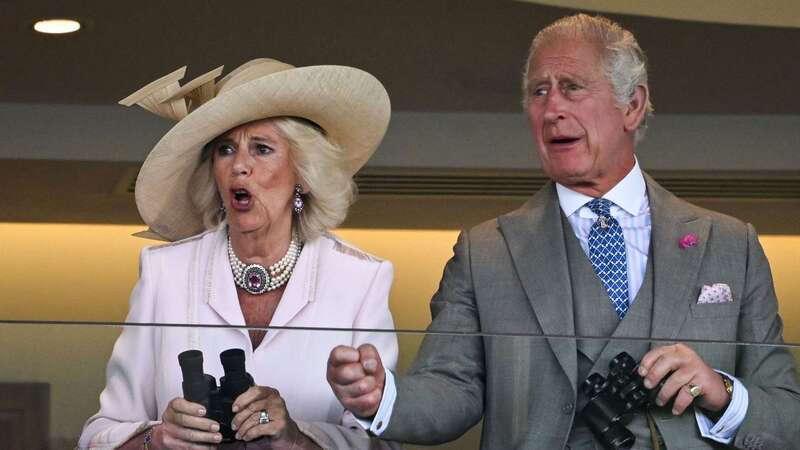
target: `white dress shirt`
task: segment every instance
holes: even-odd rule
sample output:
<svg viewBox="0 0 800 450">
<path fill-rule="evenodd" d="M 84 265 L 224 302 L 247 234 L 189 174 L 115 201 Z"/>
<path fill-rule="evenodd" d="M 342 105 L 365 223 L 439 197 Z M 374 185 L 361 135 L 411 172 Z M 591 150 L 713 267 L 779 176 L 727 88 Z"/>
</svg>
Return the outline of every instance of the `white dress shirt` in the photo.
<svg viewBox="0 0 800 450">
<path fill-rule="evenodd" d="M 602 197 L 612 202 L 610 213 L 619 223 L 623 233 L 626 248 L 629 300 L 631 306 L 643 282 L 648 258 L 651 229 L 651 217 L 645 182 L 637 162 L 629 174 Z M 556 182 L 556 188 L 560 205 L 584 251 L 588 255 L 588 237 L 591 228 L 599 216 L 584 205 L 595 198 L 574 191 Z"/>
<path fill-rule="evenodd" d="M 626 246 L 629 299 L 631 306 L 642 284 L 647 266 L 651 233 L 651 216 L 645 181 L 637 160 L 629 173 L 602 197 L 613 202 L 609 213 L 620 223 Z M 739 380 L 725 373 L 734 383 L 734 389 L 731 401 L 725 412 L 716 423 L 702 413 L 699 408 L 695 408 L 695 417 L 702 436 L 724 444 L 730 443 L 744 420 L 749 398 L 747 390 Z M 575 234 L 588 258 L 588 237 L 591 226 L 599 217 L 584 205 L 593 198 L 556 183 L 556 188 L 561 209 L 567 217 Z M 387 428 L 397 394 L 392 372 L 387 370 L 383 397 L 378 410 L 373 420 L 358 420 L 363 427 L 377 436 Z"/>
</svg>

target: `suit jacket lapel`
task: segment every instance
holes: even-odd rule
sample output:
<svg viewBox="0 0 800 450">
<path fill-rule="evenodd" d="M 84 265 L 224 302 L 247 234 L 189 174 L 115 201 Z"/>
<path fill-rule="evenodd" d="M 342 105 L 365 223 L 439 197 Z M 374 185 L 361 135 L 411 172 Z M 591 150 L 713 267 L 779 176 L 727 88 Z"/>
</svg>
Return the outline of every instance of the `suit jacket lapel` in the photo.
<svg viewBox="0 0 800 450">
<path fill-rule="evenodd" d="M 205 270 L 203 279 L 206 290 L 205 300 L 209 306 L 213 310 L 229 325 L 244 326 L 245 322 L 239 303 L 235 285 L 227 253 L 227 235 L 225 227 L 221 227 L 215 238 L 213 247 L 209 253 L 209 260 L 203 263 Z M 242 333 L 247 334 L 246 330 L 241 329 Z"/>
<path fill-rule="evenodd" d="M 227 238 L 223 231 L 223 235 L 217 237 L 215 245 L 211 252 L 211 259 L 207 262 L 210 266 L 205 275 L 207 289 L 205 299 L 209 306 L 229 325 L 244 326 L 245 320 L 238 300 L 238 296 L 227 256 Z M 315 239 L 305 245 L 303 249 L 270 324 L 263 324 L 277 327 L 290 326 L 292 320 L 308 302 L 312 301 L 315 294 L 316 277 L 320 239 Z M 274 338 L 281 330 L 273 329 L 268 331 L 259 348 L 265 345 Z M 247 330 L 242 327 L 241 332 L 248 337 Z"/>
<path fill-rule="evenodd" d="M 553 183 L 548 183 L 521 208 L 509 214 L 498 218 L 499 226 L 508 246 L 513 262 L 522 285 L 544 334 L 553 335 L 574 336 L 573 302 L 561 220 L 561 213 Z M 577 360 L 575 339 L 547 339 L 563 369 L 571 382 L 573 389 L 577 389 Z"/>
<path fill-rule="evenodd" d="M 316 280 L 321 239 L 317 238 L 305 244 L 271 321 L 270 326 L 283 327 L 292 325 L 292 321 L 306 305 L 315 300 L 315 294 Z M 264 347 L 279 334 L 284 330 L 271 328 L 258 348 Z M 291 330 L 293 336 L 297 336 L 299 332 Z"/>
<path fill-rule="evenodd" d="M 698 215 L 697 210 L 679 199 L 656 183 L 652 178 L 645 174 L 651 210 L 652 226 L 651 237 L 654 278 L 654 305 L 651 337 L 657 338 L 674 339 L 690 312 L 690 303 L 695 300 L 692 296 L 708 239 L 710 228 L 710 217 Z M 679 241 L 688 234 L 694 234 L 698 238 L 697 246 L 680 248 Z"/>
</svg>

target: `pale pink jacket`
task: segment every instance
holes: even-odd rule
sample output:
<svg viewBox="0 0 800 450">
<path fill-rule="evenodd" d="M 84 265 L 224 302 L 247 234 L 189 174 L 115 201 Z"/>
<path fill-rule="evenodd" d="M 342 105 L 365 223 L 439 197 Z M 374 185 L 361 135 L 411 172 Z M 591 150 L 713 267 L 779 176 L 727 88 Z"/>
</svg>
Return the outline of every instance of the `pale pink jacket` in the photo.
<svg viewBox="0 0 800 450">
<path fill-rule="evenodd" d="M 246 355 L 246 368 L 257 384 L 277 388 L 285 400 L 290 414 L 298 423 L 301 429 L 324 448 L 369 448 L 370 439 L 338 402 L 326 380 L 326 363 L 331 348 L 340 344 L 354 346 L 369 342 L 377 347 L 386 366 L 394 369 L 399 348 L 393 332 L 296 330 L 270 330 L 260 345 L 253 349 L 246 329 L 193 326 L 162 327 L 144 326 L 126 326 L 117 341 L 107 367 L 106 386 L 100 396 L 100 410 L 85 423 L 78 448 L 114 448 L 145 428 L 157 423 L 170 400 L 182 395 L 180 370 L 176 356 L 186 349 L 201 349 L 204 354 L 204 372 L 219 378 L 223 373 L 218 354 L 229 348 L 243 348 Z M 324 235 L 306 243 L 272 320 L 271 326 L 383 329 L 393 330 L 393 321 L 387 304 L 393 276 L 393 265 L 365 253 L 331 235 Z M 140 278 L 131 295 L 127 323 L 195 324 L 219 326 L 244 324 L 227 255 L 225 226 L 175 243 L 143 249 L 140 259 Z"/>
</svg>

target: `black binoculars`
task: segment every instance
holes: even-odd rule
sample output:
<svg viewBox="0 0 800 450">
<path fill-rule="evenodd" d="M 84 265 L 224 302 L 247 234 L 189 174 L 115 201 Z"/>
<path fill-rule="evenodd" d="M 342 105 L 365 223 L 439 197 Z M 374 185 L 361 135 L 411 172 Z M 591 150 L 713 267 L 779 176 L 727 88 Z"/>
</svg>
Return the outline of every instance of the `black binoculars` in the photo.
<svg viewBox="0 0 800 450">
<path fill-rule="evenodd" d="M 225 375 L 220 378 L 218 387 L 214 377 L 203 372 L 203 353 L 198 350 L 188 350 L 177 355 L 183 377 L 182 389 L 184 398 L 192 402 L 202 404 L 207 411 L 206 416 L 218 422 L 223 438 L 222 442 L 235 442 L 235 433 L 230 426 L 233 418 L 232 405 L 236 398 L 254 385 L 254 379 L 245 371 L 245 355 L 243 349 L 231 349 L 221 352 L 220 357 Z"/>
<path fill-rule="evenodd" d="M 663 383 L 651 390 L 644 387 L 642 377 L 637 373 L 638 364 L 628 353 L 622 352 L 609 362 L 609 374 L 605 378 L 596 372 L 592 374 L 583 382 L 582 389 L 589 400 L 581 412 L 581 416 L 595 436 L 607 449 L 630 449 L 635 444 L 635 437 L 626 427 L 637 411 L 643 411 L 650 407 Z"/>
</svg>

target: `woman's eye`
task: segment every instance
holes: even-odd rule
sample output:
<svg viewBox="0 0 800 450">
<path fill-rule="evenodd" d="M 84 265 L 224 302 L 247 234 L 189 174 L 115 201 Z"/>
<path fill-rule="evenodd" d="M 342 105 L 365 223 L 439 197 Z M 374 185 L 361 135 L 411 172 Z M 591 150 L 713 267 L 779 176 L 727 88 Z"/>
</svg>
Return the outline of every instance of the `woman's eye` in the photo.
<svg viewBox="0 0 800 450">
<path fill-rule="evenodd" d="M 255 146 L 256 152 L 257 154 L 261 155 L 265 155 L 270 154 L 273 150 L 271 147 L 265 144 L 258 144 Z"/>
<path fill-rule="evenodd" d="M 223 156 L 232 154 L 236 151 L 234 149 L 231 145 L 227 144 L 223 144 L 217 147 L 217 153 L 219 156 Z"/>
</svg>

